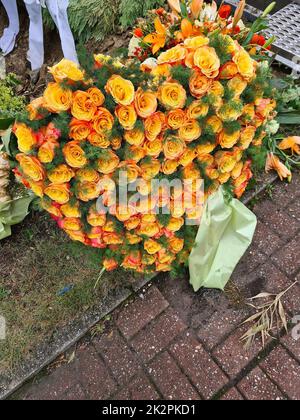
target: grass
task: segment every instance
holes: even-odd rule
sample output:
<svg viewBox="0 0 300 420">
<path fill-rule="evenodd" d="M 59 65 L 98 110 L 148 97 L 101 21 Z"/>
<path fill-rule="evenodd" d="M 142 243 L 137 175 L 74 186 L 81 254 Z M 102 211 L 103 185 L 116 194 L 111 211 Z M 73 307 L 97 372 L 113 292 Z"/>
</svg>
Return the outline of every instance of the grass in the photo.
<svg viewBox="0 0 300 420">
<path fill-rule="evenodd" d="M 0 376 L 14 370 L 41 342 L 50 338 L 53 332 L 95 305 L 122 281 L 130 283 L 131 277 L 123 272 L 118 275 L 107 274 L 102 278 L 98 288 L 94 290 L 95 283 L 101 269 L 99 261 L 99 251 L 68 240 L 63 232 L 58 229 L 48 216 L 38 213 L 34 213 L 22 224 L 15 228 L 13 236 L 0 243 L 0 315 L 5 317 L 7 324 L 7 339 L 0 342 Z"/>
</svg>

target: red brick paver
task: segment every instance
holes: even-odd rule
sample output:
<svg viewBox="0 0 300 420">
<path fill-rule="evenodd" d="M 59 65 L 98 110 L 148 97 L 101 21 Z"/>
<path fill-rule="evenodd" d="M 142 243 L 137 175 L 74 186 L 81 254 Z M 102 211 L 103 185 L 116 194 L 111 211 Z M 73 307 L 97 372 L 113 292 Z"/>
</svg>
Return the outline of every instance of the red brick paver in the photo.
<svg viewBox="0 0 300 420">
<path fill-rule="evenodd" d="M 174 280 L 162 274 L 149 289 L 147 288 L 113 313 L 111 322 L 104 333 L 84 341 L 85 345 L 76 350 L 75 361 L 62 366 L 23 389 L 19 395 L 23 399 L 52 399 L 73 400 L 96 399 L 129 400 L 195 400 L 206 399 L 237 400 L 246 399 L 253 400 L 300 399 L 300 329 L 296 324 L 292 326 L 293 331 L 277 340 L 270 339 L 263 351 L 260 339 L 255 340 L 254 344 L 247 352 L 240 339 L 248 327 L 240 325 L 251 313 L 246 299 L 263 292 L 278 293 L 289 287 L 295 280 L 299 281 L 282 300 L 290 320 L 294 316 L 300 316 L 300 207 L 300 175 L 296 174 L 291 185 L 277 183 L 272 196 L 258 201 L 254 210 L 259 220 L 253 244 L 236 269 L 232 277 L 233 282 L 226 292 L 207 290 L 194 293 L 188 282 L 188 278 Z M 300 324 L 300 318 L 294 320 Z"/>
</svg>

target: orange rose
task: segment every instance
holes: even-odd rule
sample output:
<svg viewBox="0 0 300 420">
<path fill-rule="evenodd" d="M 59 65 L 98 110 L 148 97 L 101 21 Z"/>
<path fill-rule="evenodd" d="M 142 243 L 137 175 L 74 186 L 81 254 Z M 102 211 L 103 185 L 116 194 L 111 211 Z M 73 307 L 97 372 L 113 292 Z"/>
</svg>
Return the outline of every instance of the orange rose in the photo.
<svg viewBox="0 0 300 420">
<path fill-rule="evenodd" d="M 122 138 L 120 137 L 115 137 L 111 139 L 111 146 L 113 150 L 119 150 L 121 148 L 122 144 Z"/>
<path fill-rule="evenodd" d="M 140 172 L 140 168 L 135 164 L 137 163 L 123 161 L 123 162 L 120 163 L 118 167 L 121 173 L 122 172 L 126 172 L 127 177 L 127 181 L 130 183 L 135 182 L 139 176 L 141 171 Z"/>
<path fill-rule="evenodd" d="M 136 270 L 140 267 L 141 263 L 141 255 L 140 251 L 133 251 L 128 255 L 126 256 L 122 264 L 122 267 L 129 270 Z"/>
<path fill-rule="evenodd" d="M 87 163 L 87 159 L 84 152 L 81 148 L 78 143 L 74 141 L 70 141 L 64 146 L 63 151 L 63 152 L 66 162 L 70 167 L 75 168 L 80 168 L 84 167 Z"/>
<path fill-rule="evenodd" d="M 233 106 L 233 100 L 230 104 L 229 102 L 222 105 L 217 111 L 217 116 L 222 119 L 220 120 L 227 121 L 234 121 L 238 119 L 242 114 L 243 110 L 240 101 L 236 100 Z"/>
<path fill-rule="evenodd" d="M 148 180 L 150 180 L 156 177 L 160 171 L 160 163 L 157 159 L 153 159 L 153 157 L 151 160 L 144 162 L 142 162 L 140 166 L 142 170 L 142 175 L 143 179 Z"/>
<path fill-rule="evenodd" d="M 79 207 L 79 203 L 80 202 L 76 201 L 77 202 L 71 205 L 70 202 L 66 203 L 67 204 L 62 205 L 60 209 L 63 215 L 68 218 L 79 218 L 81 217 L 81 213 Z"/>
<path fill-rule="evenodd" d="M 198 155 L 199 156 L 203 155 L 207 155 L 211 153 L 216 147 L 217 146 L 213 143 L 203 143 L 205 144 L 201 144 L 196 147 L 196 151 Z"/>
<path fill-rule="evenodd" d="M 41 163 L 47 164 L 52 162 L 55 156 L 55 149 L 60 146 L 59 145 L 57 142 L 53 141 L 47 141 L 41 145 L 38 151 L 38 159 L 39 159 Z"/>
<path fill-rule="evenodd" d="M 185 47 L 189 49 L 190 50 L 195 50 L 203 46 L 205 46 L 209 44 L 209 38 L 206 37 L 202 35 L 200 35 L 195 37 L 186 39 L 184 42 Z"/>
<path fill-rule="evenodd" d="M 111 131 L 113 127 L 114 122 L 114 118 L 110 112 L 105 108 L 100 107 L 96 113 L 94 118 L 93 121 L 93 127 L 95 131 L 99 134 L 105 134 Z"/>
<path fill-rule="evenodd" d="M 185 167 L 189 165 L 193 162 L 196 157 L 196 151 L 193 149 L 187 149 L 179 159 L 178 163 L 184 167 Z"/>
<path fill-rule="evenodd" d="M 45 107 L 44 99 L 42 96 L 31 101 L 30 103 L 26 108 L 29 114 L 29 118 L 31 121 L 36 120 L 42 119 L 44 117 L 38 113 L 40 109 Z"/>
<path fill-rule="evenodd" d="M 88 90 L 87 92 L 92 102 L 96 107 L 100 107 L 104 104 L 105 100 L 105 98 L 102 92 L 98 88 L 94 87 L 93 87 L 89 89 Z"/>
<path fill-rule="evenodd" d="M 115 113 L 120 123 L 125 130 L 132 130 L 134 127 L 136 123 L 137 119 L 137 115 L 135 109 L 133 105 L 128 106 L 124 106 L 120 105 L 116 108 Z"/>
<path fill-rule="evenodd" d="M 186 50 L 182 45 L 178 45 L 174 47 L 173 47 L 162 53 L 160 55 L 158 58 L 158 63 L 159 65 L 164 64 L 174 64 L 180 62 L 184 60 L 186 55 Z"/>
<path fill-rule="evenodd" d="M 132 82 L 128 80 L 126 80 L 120 76 L 114 74 L 108 81 L 106 87 L 107 92 L 112 96 L 116 103 L 126 106 L 131 105 L 134 100 L 135 91 Z"/>
<path fill-rule="evenodd" d="M 176 137 L 168 137 L 164 142 L 163 147 L 163 151 L 166 158 L 172 160 L 179 158 L 183 153 L 185 149 L 185 145 L 184 140 Z"/>
<path fill-rule="evenodd" d="M 126 154 L 125 155 L 126 159 L 131 160 L 137 163 L 138 162 L 143 159 L 146 155 L 146 153 L 143 147 L 135 146 L 130 146 L 128 149 Z"/>
<path fill-rule="evenodd" d="M 74 171 L 71 168 L 64 164 L 62 164 L 50 170 L 47 174 L 49 180 L 54 184 L 64 184 L 70 182 L 70 181 L 75 175 Z"/>
<path fill-rule="evenodd" d="M 29 153 L 37 144 L 37 140 L 35 135 L 33 131 L 28 127 L 24 124 L 20 123 L 16 123 L 13 129 L 14 133 L 17 138 L 18 145 L 18 149 L 23 153 Z"/>
<path fill-rule="evenodd" d="M 76 178 L 81 182 L 87 181 L 88 182 L 98 182 L 100 178 L 100 176 L 98 172 L 95 169 L 87 167 L 85 168 L 79 169 L 76 173 Z"/>
<path fill-rule="evenodd" d="M 220 72 L 220 79 L 232 79 L 238 73 L 238 69 L 235 63 L 231 61 L 226 63 L 221 67 Z"/>
<path fill-rule="evenodd" d="M 256 131 L 256 127 L 252 126 L 247 126 L 246 128 L 242 129 L 241 133 L 240 142 L 241 149 L 244 150 L 248 149 L 254 138 Z"/>
<path fill-rule="evenodd" d="M 167 115 L 167 123 L 169 127 L 173 130 L 177 130 L 185 123 L 186 119 L 186 112 L 181 109 L 174 109 L 176 110 L 171 110 Z"/>
<path fill-rule="evenodd" d="M 49 71 L 52 75 L 54 77 L 55 81 L 59 83 L 65 80 L 66 79 L 68 79 L 73 82 L 78 82 L 83 80 L 84 79 L 84 75 L 77 64 L 72 61 L 65 59 L 63 59 L 57 64 L 51 67 L 49 67 Z"/>
<path fill-rule="evenodd" d="M 42 165 L 38 159 L 32 156 L 27 156 L 24 154 L 18 154 L 17 156 L 16 154 L 16 159 L 19 163 L 22 171 L 25 176 L 30 178 L 31 179 L 36 182 L 41 181 L 45 179 L 45 171 Z"/>
<path fill-rule="evenodd" d="M 32 190 L 35 195 L 41 198 L 44 196 L 44 190 L 45 186 L 43 181 L 35 182 L 31 180 L 28 180 L 29 185 L 31 190 Z"/>
<path fill-rule="evenodd" d="M 107 153 L 103 154 L 98 160 L 98 171 L 106 175 L 107 175 L 113 172 L 117 168 L 119 164 L 119 160 L 118 156 L 114 153 L 108 149 Z"/>
<path fill-rule="evenodd" d="M 107 272 L 113 271 L 118 268 L 119 264 L 118 263 L 115 259 L 111 258 L 109 259 L 107 258 L 103 260 L 103 269 L 104 267 Z"/>
<path fill-rule="evenodd" d="M 89 123 L 89 122 L 78 120 L 74 118 L 73 118 L 70 124 L 70 130 L 69 137 L 74 140 L 77 141 L 81 141 L 87 139 L 91 132 L 91 127 Z"/>
<path fill-rule="evenodd" d="M 220 60 L 214 48 L 208 46 L 204 46 L 197 49 L 194 56 L 194 62 L 195 66 L 199 68 L 203 74 L 209 78 L 215 78 L 218 76 L 220 67 Z"/>
<path fill-rule="evenodd" d="M 157 99 L 155 94 L 149 91 L 143 91 L 143 89 L 139 88 L 136 93 L 135 98 L 135 108 L 138 115 L 143 118 L 146 118 L 150 116 L 156 112 L 158 104 Z"/>
<path fill-rule="evenodd" d="M 200 100 L 192 102 L 192 104 L 188 107 L 187 114 L 188 118 L 191 119 L 196 119 L 204 117 L 208 114 L 209 109 L 209 105 L 205 103 L 204 103 Z"/>
<path fill-rule="evenodd" d="M 144 249 L 149 253 L 147 254 L 153 255 L 157 253 L 162 249 L 162 245 L 161 245 L 157 242 L 151 239 L 144 241 Z"/>
<path fill-rule="evenodd" d="M 81 231 L 64 231 L 67 233 L 71 240 L 80 242 L 84 244 L 86 243 L 86 238 L 85 234 Z"/>
<path fill-rule="evenodd" d="M 234 168 L 237 162 L 237 160 L 236 156 L 234 152 L 217 152 L 216 157 L 215 155 L 216 161 L 216 162 L 221 173 L 230 173 Z"/>
<path fill-rule="evenodd" d="M 227 133 L 223 130 L 219 135 L 219 143 L 222 148 L 225 148 L 230 149 L 235 145 L 238 143 L 240 136 L 240 131 L 236 131 L 233 133 Z"/>
<path fill-rule="evenodd" d="M 255 68 L 254 61 L 250 56 L 244 49 L 240 49 L 234 54 L 233 61 L 237 66 L 238 71 L 245 79 L 249 80 L 253 78 L 255 74 Z"/>
<path fill-rule="evenodd" d="M 223 84 L 216 80 L 214 80 L 211 85 L 210 88 L 210 93 L 214 95 L 216 97 L 220 98 L 224 96 L 224 89 Z"/>
<path fill-rule="evenodd" d="M 124 137 L 125 139 L 130 145 L 139 146 L 143 145 L 145 139 L 145 135 L 144 132 L 139 129 L 136 128 L 136 129 L 126 131 L 124 134 Z"/>
<path fill-rule="evenodd" d="M 63 220 L 61 225 L 64 230 L 75 231 L 80 231 L 82 227 L 82 226 L 80 218 L 78 218 L 72 217 L 74 218 L 69 217 L 64 219 Z"/>
<path fill-rule="evenodd" d="M 177 82 L 164 82 L 160 87 L 158 92 L 158 96 L 159 100 L 166 109 L 179 109 L 184 108 L 186 102 L 187 96 L 185 89 Z"/>
<path fill-rule="evenodd" d="M 156 112 L 145 120 L 145 133 L 148 140 L 152 141 L 156 139 L 159 135 L 164 127 L 165 122 L 165 118 L 164 114 L 160 112 Z"/>
<path fill-rule="evenodd" d="M 82 201 L 87 202 L 95 199 L 99 197 L 100 193 L 100 189 L 96 182 L 89 182 L 85 181 L 78 184 L 77 189 L 77 197 Z"/>
<path fill-rule="evenodd" d="M 89 212 L 88 217 L 87 215 L 87 220 L 90 225 L 94 227 L 101 227 L 105 226 L 106 222 L 106 215 L 97 212 L 96 207 L 92 207 Z"/>
<path fill-rule="evenodd" d="M 178 167 L 178 163 L 176 160 L 172 160 L 166 159 L 162 164 L 162 172 L 166 175 L 170 175 L 176 172 Z"/>
<path fill-rule="evenodd" d="M 44 193 L 54 201 L 60 204 L 66 204 L 69 200 L 70 199 L 69 186 L 68 184 L 51 184 L 45 189 Z"/>
<path fill-rule="evenodd" d="M 130 231 L 136 229 L 140 224 L 140 216 L 136 215 L 133 215 L 135 216 L 131 216 L 127 221 L 125 221 L 124 225 L 126 229 Z"/>
<path fill-rule="evenodd" d="M 194 71 L 190 79 L 189 85 L 191 94 L 198 99 L 199 99 L 208 93 L 210 89 L 212 83 L 211 79 L 208 78 L 204 75 L 197 71 Z"/>
<path fill-rule="evenodd" d="M 62 215 L 59 208 L 55 206 L 51 203 L 49 203 L 49 200 L 46 200 L 42 199 L 41 202 L 41 207 L 45 210 L 50 214 L 58 218 L 62 218 Z"/>
<path fill-rule="evenodd" d="M 208 118 L 206 122 L 207 126 L 208 126 L 212 129 L 213 133 L 217 134 L 221 132 L 223 128 L 223 124 L 221 120 L 218 116 L 212 116 Z"/>
<path fill-rule="evenodd" d="M 162 150 L 163 146 L 162 143 L 162 139 L 158 138 L 154 139 L 156 140 L 151 141 L 147 140 L 144 145 L 145 155 L 155 157 L 153 158 L 157 158 L 160 154 Z"/>
<path fill-rule="evenodd" d="M 123 240 L 121 236 L 119 234 L 115 233 L 110 233 L 108 232 L 103 234 L 103 240 L 105 244 L 110 245 L 119 245 L 123 244 Z"/>
<path fill-rule="evenodd" d="M 79 120 L 87 121 L 91 121 L 96 113 L 97 109 L 96 105 L 92 102 L 88 93 L 83 91 L 76 91 L 73 95 L 73 104 L 72 102 L 71 112 L 74 117 Z"/>
<path fill-rule="evenodd" d="M 64 89 L 57 83 L 49 83 L 44 93 L 44 105 L 50 112 L 57 113 L 68 111 L 71 107 L 72 103 L 72 91 L 68 89 Z"/>
<path fill-rule="evenodd" d="M 171 251 L 177 254 L 177 253 L 181 252 L 184 246 L 184 240 L 179 238 L 173 237 L 175 238 L 173 238 L 169 240 L 169 244 Z"/>
<path fill-rule="evenodd" d="M 234 91 L 234 97 L 237 98 L 243 93 L 247 86 L 247 82 L 240 76 L 234 76 L 228 83 L 228 87 L 233 93 Z"/>
<path fill-rule="evenodd" d="M 107 149 L 110 145 L 110 141 L 106 134 L 102 133 L 98 133 L 94 131 L 93 131 L 89 134 L 88 139 L 88 140 L 93 146 L 98 147 L 103 149 Z"/>
<path fill-rule="evenodd" d="M 197 140 L 201 135 L 201 128 L 199 124 L 196 120 L 192 119 L 190 119 L 181 127 L 180 128 L 178 132 L 180 139 L 188 143 Z"/>
</svg>

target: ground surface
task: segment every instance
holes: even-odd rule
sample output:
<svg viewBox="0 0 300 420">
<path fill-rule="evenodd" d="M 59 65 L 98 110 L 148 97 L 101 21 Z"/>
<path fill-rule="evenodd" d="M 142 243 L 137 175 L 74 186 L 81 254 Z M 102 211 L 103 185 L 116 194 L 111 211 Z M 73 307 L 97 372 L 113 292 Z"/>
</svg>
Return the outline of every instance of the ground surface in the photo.
<svg viewBox="0 0 300 420">
<path fill-rule="evenodd" d="M 161 277 L 132 301 L 117 309 L 110 318 L 96 328 L 86 339 L 49 369 L 48 375 L 40 377 L 27 386 L 15 397 L 25 399 L 113 399 L 120 400 L 157 399 L 251 399 L 300 399 L 300 340 L 295 340 L 290 332 L 277 340 L 270 340 L 263 351 L 259 340 L 246 352 L 240 339 L 246 329 L 240 325 L 249 315 L 249 310 L 245 303 L 245 299 L 263 291 L 275 293 L 285 289 L 297 279 L 299 283 L 284 297 L 284 304 L 290 319 L 295 315 L 300 315 L 300 215 L 299 201 L 300 195 L 300 177 L 297 173 L 291 185 L 277 184 L 273 192 L 254 204 L 254 210 L 260 220 L 253 245 L 235 271 L 232 281 L 225 294 L 218 291 L 207 290 L 194 294 L 186 279 L 171 280 L 167 277 Z"/>
</svg>

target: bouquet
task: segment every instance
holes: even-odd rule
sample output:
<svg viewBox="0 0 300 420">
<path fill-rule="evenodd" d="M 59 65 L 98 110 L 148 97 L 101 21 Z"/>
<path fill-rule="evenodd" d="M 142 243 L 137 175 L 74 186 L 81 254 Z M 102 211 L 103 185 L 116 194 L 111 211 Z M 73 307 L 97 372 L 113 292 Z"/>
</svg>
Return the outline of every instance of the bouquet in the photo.
<svg viewBox="0 0 300 420">
<path fill-rule="evenodd" d="M 272 41 L 255 34 L 264 25 L 266 12 L 253 29 L 246 28 L 241 19 L 245 1 L 241 2 L 233 16 L 230 6 L 223 5 L 219 10 L 214 2 L 208 5 L 199 0 L 183 2 L 169 0 L 172 12 L 162 9 L 150 12 L 148 18 L 140 21 L 129 47 L 129 58 L 124 60 L 98 55 L 82 57 L 82 68 L 66 60 L 49 69 L 54 81 L 48 84 L 43 96 L 33 101 L 28 108 L 28 114 L 14 125 L 15 157 L 18 164 L 15 173 L 20 180 L 40 198 L 41 205 L 52 216 L 71 239 L 99 249 L 99 258 L 104 269 L 109 271 L 119 267 L 139 273 L 170 272 L 177 273 L 186 265 L 194 244 L 204 206 L 208 198 L 222 187 L 228 196 L 242 197 L 252 176 L 253 159 L 266 158 L 266 140 L 268 136 L 268 126 L 274 121 L 276 104 L 270 83 L 271 77 L 267 53 Z M 290 176 L 287 167 L 283 175 Z"/>
</svg>

